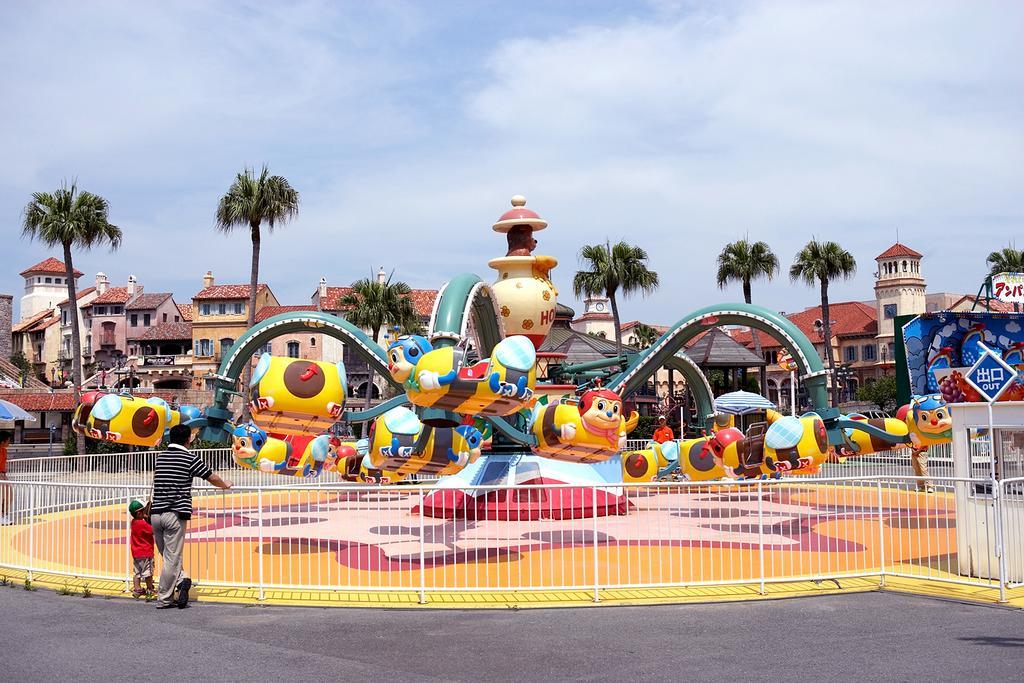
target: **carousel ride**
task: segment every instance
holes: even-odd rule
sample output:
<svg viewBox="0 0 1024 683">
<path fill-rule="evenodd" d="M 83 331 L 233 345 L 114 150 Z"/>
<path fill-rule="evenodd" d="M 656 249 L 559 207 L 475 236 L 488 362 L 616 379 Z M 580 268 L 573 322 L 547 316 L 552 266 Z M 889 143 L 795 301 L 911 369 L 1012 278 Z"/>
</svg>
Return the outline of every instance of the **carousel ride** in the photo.
<svg viewBox="0 0 1024 683">
<path fill-rule="evenodd" d="M 645 351 L 577 365 L 547 363 L 547 377 L 538 378 L 539 349 L 553 323 L 558 292 L 550 277 L 556 258 L 537 254 L 534 234 L 548 226 L 518 195 L 492 228 L 507 237 L 507 254 L 488 262 L 498 273 L 493 285 L 474 274 L 460 274 L 440 288 L 426 335 L 391 335 L 384 348 L 343 318 L 317 311 L 284 313 L 261 322 L 236 341 L 214 377 L 214 402 L 204 410 L 189 406 L 172 407 L 160 400 L 95 392 L 85 395 L 73 418 L 73 428 L 90 438 L 154 448 L 175 423 L 201 429 L 204 439 L 229 443 L 238 466 L 302 478 L 333 471 L 350 481 L 389 484 L 423 473 L 441 477 L 421 505 L 425 515 L 447 518 L 477 516 L 511 519 L 619 514 L 626 512 L 623 485 L 649 481 L 677 469 L 689 480 L 774 477 L 814 473 L 827 458 L 856 456 L 907 444 L 921 449 L 948 438 L 948 410 L 941 416 L 941 398 L 930 397 L 900 419 L 868 420 L 842 415 L 827 402 L 827 373 L 811 341 L 790 321 L 769 309 L 747 304 L 711 305 L 682 318 Z M 744 325 L 774 336 L 792 356 L 811 401 L 813 411 L 799 418 L 768 411 L 766 423 L 754 424 L 745 432 L 715 423 L 711 388 L 699 368 L 680 351 L 698 334 L 721 325 Z M 339 340 L 389 382 L 397 395 L 363 411 L 346 407 L 348 385 L 344 364 L 261 355 L 252 373 L 248 423 L 239 421 L 229 406 L 244 395 L 239 381 L 255 353 L 274 338 L 299 332 L 321 333 Z M 704 419 L 706 436 L 651 445 L 639 451 L 623 452 L 627 437 L 639 420 L 628 399 L 662 367 L 680 370 Z M 370 423 L 367 439 L 345 442 L 329 433 L 336 423 Z M 546 485 L 542 495 L 518 495 L 513 486 Z"/>
</svg>

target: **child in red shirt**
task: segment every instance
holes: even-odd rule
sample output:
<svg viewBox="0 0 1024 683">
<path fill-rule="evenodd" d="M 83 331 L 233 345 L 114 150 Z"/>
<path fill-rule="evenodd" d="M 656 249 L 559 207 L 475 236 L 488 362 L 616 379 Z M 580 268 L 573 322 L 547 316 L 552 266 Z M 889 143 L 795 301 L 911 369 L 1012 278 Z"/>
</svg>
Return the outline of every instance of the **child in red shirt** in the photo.
<svg viewBox="0 0 1024 683">
<path fill-rule="evenodd" d="M 155 599 L 153 575 L 154 541 L 153 530 L 149 520 L 149 515 L 151 503 L 145 504 L 138 500 L 133 500 L 129 505 L 129 512 L 132 516 L 130 540 L 131 552 L 134 569 L 134 584 L 132 593 L 135 598 L 145 596 L 147 602 Z M 146 579 L 146 590 L 142 590 L 141 579 Z"/>
</svg>

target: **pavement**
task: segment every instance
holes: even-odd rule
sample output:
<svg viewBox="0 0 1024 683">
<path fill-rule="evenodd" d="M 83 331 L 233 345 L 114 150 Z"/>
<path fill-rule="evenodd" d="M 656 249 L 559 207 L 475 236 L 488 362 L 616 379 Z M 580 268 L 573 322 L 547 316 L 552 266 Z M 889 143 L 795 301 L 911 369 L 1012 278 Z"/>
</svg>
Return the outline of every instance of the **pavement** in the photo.
<svg viewBox="0 0 1024 683">
<path fill-rule="evenodd" d="M 119 598 L 64 596 L 45 590 L 30 592 L 18 586 L 0 588 L 0 679 L 21 682 L 65 680 L 73 676 L 78 683 L 177 678 L 226 681 L 354 679 L 365 676 L 386 676 L 388 681 L 608 680 L 849 680 L 1019 680 L 1024 666 L 1024 611 L 882 592 L 726 604 L 521 610 L 397 610 L 244 606 L 196 603 L 188 610 L 155 610 L 151 605 Z"/>
</svg>

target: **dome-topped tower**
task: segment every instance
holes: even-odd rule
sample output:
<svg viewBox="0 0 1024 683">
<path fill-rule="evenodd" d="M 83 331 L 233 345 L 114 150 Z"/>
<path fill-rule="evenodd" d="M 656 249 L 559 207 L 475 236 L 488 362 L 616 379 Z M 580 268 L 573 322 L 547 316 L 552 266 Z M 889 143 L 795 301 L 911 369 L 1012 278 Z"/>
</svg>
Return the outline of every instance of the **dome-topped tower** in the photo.
<svg viewBox="0 0 1024 683">
<path fill-rule="evenodd" d="M 551 256 L 532 254 L 537 244 L 534 232 L 547 228 L 548 222 L 526 206 L 526 198 L 516 194 L 511 200 L 512 208 L 504 213 L 492 226 L 494 231 L 506 234 L 508 248 L 505 256 L 490 260 L 488 265 L 499 272 L 493 288 L 506 335 L 525 335 L 539 348 L 553 323 L 557 301 L 557 290 L 550 279 L 550 272 L 557 264 L 557 260 Z"/>
<path fill-rule="evenodd" d="M 898 242 L 876 257 L 877 267 L 875 289 L 878 323 L 878 338 L 888 342 L 894 338 L 894 318 L 898 315 L 920 314 L 926 311 L 926 282 L 921 272 L 922 254 Z M 879 354 L 891 357 L 889 353 Z"/>
</svg>

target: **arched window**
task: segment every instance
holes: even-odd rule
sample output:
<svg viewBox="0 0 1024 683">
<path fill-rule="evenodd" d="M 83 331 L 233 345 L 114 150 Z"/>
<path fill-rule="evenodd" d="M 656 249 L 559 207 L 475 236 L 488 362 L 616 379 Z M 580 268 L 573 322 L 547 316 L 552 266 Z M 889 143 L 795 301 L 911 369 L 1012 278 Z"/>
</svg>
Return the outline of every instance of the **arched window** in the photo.
<svg viewBox="0 0 1024 683">
<path fill-rule="evenodd" d="M 222 338 L 219 343 L 220 345 L 220 354 L 222 357 L 230 354 L 231 349 L 234 343 L 234 339 L 230 338 Z"/>
<path fill-rule="evenodd" d="M 316 345 L 316 339 L 315 337 L 311 337 L 310 340 L 310 345 L 311 347 L 315 347 Z"/>
<path fill-rule="evenodd" d="M 908 268 L 908 263 L 905 259 L 902 262 L 902 268 L 903 272 L 907 272 Z"/>
<path fill-rule="evenodd" d="M 299 358 L 299 352 L 300 346 L 299 342 L 294 340 L 287 342 L 287 356 L 291 358 Z"/>
</svg>

